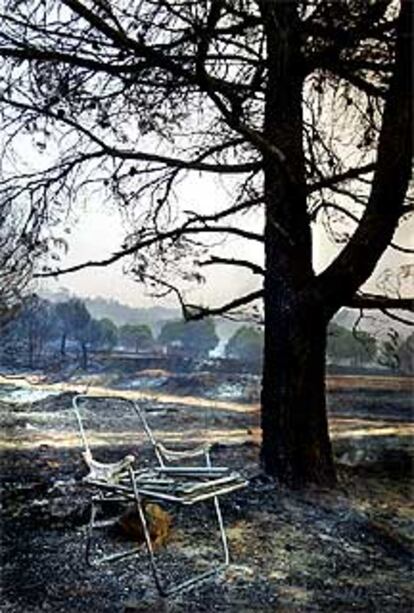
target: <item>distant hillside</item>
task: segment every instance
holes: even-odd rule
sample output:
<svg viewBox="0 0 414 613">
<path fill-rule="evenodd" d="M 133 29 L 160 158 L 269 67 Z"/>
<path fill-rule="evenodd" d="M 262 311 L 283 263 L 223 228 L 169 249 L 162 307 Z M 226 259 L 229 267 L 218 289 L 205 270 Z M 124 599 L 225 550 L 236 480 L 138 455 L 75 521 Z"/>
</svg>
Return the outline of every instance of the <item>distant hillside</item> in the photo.
<svg viewBox="0 0 414 613">
<path fill-rule="evenodd" d="M 121 325 L 125 323 L 140 323 L 150 325 L 156 334 L 158 334 L 164 322 L 168 320 L 182 319 L 182 312 L 178 309 L 156 306 L 145 308 L 134 308 L 123 304 L 115 300 L 109 300 L 101 298 L 87 298 L 85 303 L 92 316 L 96 318 L 108 317 L 114 321 L 117 325 Z M 241 324 L 236 322 L 221 318 L 215 318 L 215 322 L 218 335 L 222 338 L 226 340 L 234 333 Z"/>
<path fill-rule="evenodd" d="M 154 332 L 158 333 L 165 320 L 178 319 L 182 316 L 178 309 L 157 306 L 146 308 L 136 308 L 122 303 L 114 299 L 107 299 L 100 297 L 94 297 L 92 298 L 82 298 L 92 316 L 97 319 L 106 318 L 110 319 L 119 326 L 128 323 L 145 324 L 150 325 Z M 61 302 L 77 296 L 71 294 L 65 290 L 61 290 L 56 292 L 41 292 L 44 297 L 53 302 Z"/>
<path fill-rule="evenodd" d="M 157 306 L 146 308 L 135 308 L 122 303 L 114 299 L 107 299 L 100 297 L 83 299 L 93 318 L 109 318 L 119 325 L 129 323 L 148 324 L 157 336 L 165 320 L 181 319 L 182 315 L 179 309 Z M 359 330 L 364 330 L 375 335 L 381 335 L 391 328 L 397 331 L 402 339 L 407 337 L 411 331 L 410 327 L 389 318 L 378 311 L 367 311 L 358 326 Z M 217 332 L 221 339 L 226 340 L 242 325 L 249 325 L 244 322 L 237 322 L 222 318 L 215 318 Z M 333 321 L 337 324 L 351 330 L 359 316 L 359 311 L 343 308 L 338 312 Z M 73 296 L 66 290 L 60 290 L 55 292 L 41 292 L 44 297 L 54 302 L 66 301 Z"/>
<path fill-rule="evenodd" d="M 109 300 L 97 297 L 85 299 L 85 303 L 92 316 L 97 319 L 105 317 L 109 318 L 119 325 L 128 323 L 145 324 L 151 326 L 154 332 L 158 333 L 163 323 L 167 320 L 180 318 L 180 311 L 176 309 L 158 306 L 146 308 L 135 308 L 121 303 L 115 300 Z"/>
</svg>

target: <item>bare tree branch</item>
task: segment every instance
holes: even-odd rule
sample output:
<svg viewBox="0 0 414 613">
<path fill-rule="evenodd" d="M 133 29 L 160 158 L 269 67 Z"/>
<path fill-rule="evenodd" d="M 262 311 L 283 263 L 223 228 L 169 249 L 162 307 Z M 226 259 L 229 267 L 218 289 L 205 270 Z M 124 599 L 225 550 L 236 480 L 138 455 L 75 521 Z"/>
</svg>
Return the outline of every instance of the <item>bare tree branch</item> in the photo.
<svg viewBox="0 0 414 613">
<path fill-rule="evenodd" d="M 412 2 L 403 2 L 398 23 L 398 34 L 395 69 L 386 101 L 378 147 L 378 154 L 373 183 L 367 206 L 356 230 L 342 251 L 324 272 L 319 275 L 317 283 L 321 291 L 331 300 L 337 299 L 340 304 L 346 301 L 346 296 L 354 295 L 357 290 L 371 275 L 379 258 L 391 240 L 404 208 L 404 201 L 411 175 L 412 155 L 412 137 L 407 127 L 412 125 L 412 51 L 411 47 L 412 9 Z"/>
<path fill-rule="evenodd" d="M 314 192 L 324 188 L 328 188 L 339 183 L 358 178 L 363 175 L 368 174 L 374 171 L 376 167 L 376 163 L 370 163 L 363 166 L 356 168 L 352 168 L 348 170 L 343 173 L 324 178 L 318 181 L 307 186 L 307 193 L 310 194 Z"/>
<path fill-rule="evenodd" d="M 360 218 L 344 207 L 333 202 L 327 202 L 325 201 L 313 209 L 311 213 L 311 219 L 316 220 L 318 213 L 327 209 L 333 209 L 347 217 L 357 224 L 360 222 Z M 389 247 L 393 249 L 402 253 L 409 254 L 414 253 L 414 249 L 397 244 L 394 242 L 390 242 Z M 401 213 L 401 216 L 406 214 L 405 211 Z"/>
<path fill-rule="evenodd" d="M 123 160 L 140 161 L 155 163 L 159 163 L 172 168 L 184 169 L 216 173 L 222 174 L 229 173 L 247 173 L 261 168 L 261 162 L 248 162 L 240 164 L 211 164 L 202 162 L 197 158 L 194 160 L 185 160 L 159 155 L 149 152 L 121 149 L 110 145 L 106 143 L 78 122 L 54 112 L 47 108 L 40 109 L 31 105 L 0 95 L 0 101 L 13 107 L 26 110 L 35 111 L 45 116 L 55 120 L 60 121 L 82 133 L 93 142 L 102 148 L 94 153 L 95 156 L 106 155 Z M 213 152 L 220 150 L 218 147 L 214 147 Z M 201 158 L 205 157 L 210 154 L 206 153 L 201 156 Z M 221 145 L 222 150 L 226 145 Z"/>
<path fill-rule="evenodd" d="M 250 261 L 233 258 L 227 258 L 215 256 L 211 256 L 210 260 L 199 262 L 199 266 L 220 265 L 228 265 L 241 267 L 249 269 L 255 274 L 264 275 L 264 269 L 260 266 Z"/>
<path fill-rule="evenodd" d="M 409 320 L 394 313 L 390 313 L 388 309 L 380 309 L 381 312 L 389 318 L 400 323 L 402 323 L 409 326 L 414 326 L 414 319 L 410 320 Z"/>
<path fill-rule="evenodd" d="M 141 63 L 119 64 L 103 63 L 93 59 L 69 53 L 64 53 L 54 50 L 44 50 L 28 45 L 22 48 L 10 47 L 0 47 L 0 57 L 7 58 L 14 58 L 31 61 L 36 60 L 45 62 L 62 63 L 68 65 L 84 68 L 96 72 L 104 72 L 116 76 L 121 76 L 127 74 L 137 74 L 138 70 L 146 65 L 142 61 Z"/>
<path fill-rule="evenodd" d="M 387 296 L 372 294 L 358 294 L 351 300 L 342 305 L 352 308 L 377 309 L 396 309 L 414 312 L 414 298 L 392 298 Z"/>
<path fill-rule="evenodd" d="M 251 303 L 263 297 L 263 289 L 261 289 L 250 293 L 217 307 L 211 307 L 207 308 L 196 305 L 187 304 L 186 306 L 188 319 L 195 320 L 201 319 L 207 316 L 214 316 L 221 315 Z"/>
<path fill-rule="evenodd" d="M 35 274 L 34 278 L 41 278 L 56 277 L 65 274 L 77 272 L 84 269 L 94 267 L 106 267 L 125 257 L 136 253 L 141 250 L 154 244 L 159 243 L 168 239 L 176 240 L 180 237 L 198 234 L 211 234 L 215 233 L 226 234 L 232 234 L 247 239 L 262 242 L 264 236 L 238 228 L 217 226 L 213 227 L 208 226 L 200 227 L 181 226 L 172 230 L 153 235 L 149 238 L 140 240 L 129 247 L 116 252 L 110 256 L 101 260 L 93 260 L 85 262 L 65 268 Z"/>
</svg>

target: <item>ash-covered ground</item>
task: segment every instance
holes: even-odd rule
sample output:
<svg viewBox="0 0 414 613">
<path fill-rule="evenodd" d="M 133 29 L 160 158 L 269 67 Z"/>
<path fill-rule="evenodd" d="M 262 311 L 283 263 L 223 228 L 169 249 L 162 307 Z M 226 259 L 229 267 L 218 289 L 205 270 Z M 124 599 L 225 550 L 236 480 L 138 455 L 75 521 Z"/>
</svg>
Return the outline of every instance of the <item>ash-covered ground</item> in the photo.
<svg viewBox="0 0 414 613">
<path fill-rule="evenodd" d="M 136 558 L 99 568 L 87 567 L 84 560 L 85 526 L 88 520 L 89 498 L 80 481 L 85 472 L 74 417 L 70 409 L 75 390 L 82 390 L 81 382 L 27 384 L 16 380 L 0 382 L 0 416 L 3 434 L 0 468 L 2 480 L 2 592 L 1 611 L 17 613 L 51 611 L 341 611 L 411 612 L 413 605 L 411 554 L 412 538 L 412 439 L 412 390 L 406 380 L 330 380 L 329 389 L 330 422 L 340 479 L 336 491 L 286 492 L 261 474 L 259 466 L 259 419 L 254 391 L 257 381 L 240 379 L 216 382 L 223 394 L 211 394 L 213 380 L 204 374 L 199 386 L 182 378 L 167 385 L 164 373 L 149 375 L 150 385 L 117 385 L 109 389 L 107 381 L 94 381 L 89 393 L 107 393 L 139 398 L 158 437 L 169 444 L 192 445 L 204 440 L 213 441 L 212 462 L 242 470 L 250 479 L 249 487 L 221 499 L 233 562 L 226 572 L 196 588 L 165 600 L 158 599 L 144 552 Z M 186 509 L 168 508 L 174 522 L 168 543 L 157 552 L 160 565 L 167 579 L 178 580 L 218 559 L 219 545 L 212 504 Z M 114 399 L 99 404 L 90 414 L 90 436 L 98 457 L 109 460 L 133 452 L 143 467 L 154 461 L 139 422 Z M 96 547 L 123 548 L 131 546 L 123 535 L 108 531 L 97 537 Z"/>
</svg>

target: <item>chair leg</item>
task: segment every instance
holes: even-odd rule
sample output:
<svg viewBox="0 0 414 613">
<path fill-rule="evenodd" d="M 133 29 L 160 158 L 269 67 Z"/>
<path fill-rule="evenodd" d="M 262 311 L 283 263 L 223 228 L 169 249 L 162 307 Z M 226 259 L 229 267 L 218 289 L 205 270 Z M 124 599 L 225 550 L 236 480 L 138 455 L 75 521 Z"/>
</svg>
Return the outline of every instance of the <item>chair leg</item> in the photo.
<svg viewBox="0 0 414 613">
<path fill-rule="evenodd" d="M 93 500 L 91 503 L 91 510 L 89 523 L 87 529 L 87 537 L 85 551 L 86 564 L 91 567 L 96 567 L 104 563 L 113 562 L 137 555 L 140 551 L 140 547 L 135 547 L 131 549 L 110 555 L 104 555 L 93 560 L 91 554 L 93 535 L 93 531 L 97 528 L 96 519 L 98 508 L 98 504 Z"/>
<path fill-rule="evenodd" d="M 216 495 L 213 499 L 220 531 L 220 535 L 222 543 L 224 555 L 224 565 L 226 568 L 229 564 L 230 560 L 227 538 L 225 530 L 221 509 L 218 497 Z M 206 466 L 210 469 L 212 465 L 209 451 L 205 451 Z"/>
<path fill-rule="evenodd" d="M 218 521 L 220 534 L 223 550 L 224 555 L 224 559 L 223 566 L 226 567 L 230 564 L 230 558 L 228 546 L 227 536 L 225 530 L 221 509 L 218 497 L 216 495 L 213 500 L 216 512 L 217 519 Z"/>
<path fill-rule="evenodd" d="M 97 511 L 97 507 L 94 501 L 92 500 L 90 510 L 90 516 L 89 523 L 87 529 L 87 538 L 86 543 L 85 554 L 86 562 L 88 566 L 95 566 L 91 558 L 91 548 L 93 532 L 95 526 L 95 522 Z"/>
<path fill-rule="evenodd" d="M 142 500 L 137 488 L 136 483 L 132 469 L 130 469 L 130 478 L 132 487 L 134 494 L 137 509 L 143 530 L 145 543 L 150 561 L 150 565 L 154 580 L 158 591 L 161 596 L 166 596 L 167 593 L 163 586 L 156 563 L 154 552 L 152 544 L 148 525 L 142 503 Z"/>
<path fill-rule="evenodd" d="M 218 497 L 214 497 L 213 500 L 219 525 L 220 533 L 224 554 L 224 563 L 217 565 L 213 568 L 177 584 L 167 588 L 163 585 L 157 565 L 152 544 L 147 520 L 146 519 L 141 497 L 138 491 L 132 469 L 130 473 L 131 482 L 134 493 L 138 513 L 143 529 L 145 542 L 150 561 L 150 565 L 156 587 L 161 597 L 166 597 L 191 587 L 217 574 L 229 564 L 229 553 L 222 515 L 219 503 Z"/>
</svg>

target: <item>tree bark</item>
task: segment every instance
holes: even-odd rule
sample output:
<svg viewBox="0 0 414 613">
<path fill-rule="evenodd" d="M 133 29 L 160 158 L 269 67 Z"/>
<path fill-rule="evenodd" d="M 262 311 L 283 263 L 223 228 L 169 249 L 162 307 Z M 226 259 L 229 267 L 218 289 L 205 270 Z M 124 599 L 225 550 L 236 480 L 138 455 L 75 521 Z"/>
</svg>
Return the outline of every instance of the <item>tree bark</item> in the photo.
<svg viewBox="0 0 414 613">
<path fill-rule="evenodd" d="M 335 473 L 328 430 L 325 399 L 325 362 L 327 323 L 320 312 L 313 312 L 303 304 L 295 304 L 294 298 L 274 301 L 270 297 L 272 326 L 268 325 L 266 330 L 262 396 L 262 460 L 266 473 L 277 477 L 282 483 L 294 487 L 300 487 L 312 483 L 329 486 L 335 484 Z"/>
<path fill-rule="evenodd" d="M 320 302 L 310 289 L 314 279 L 310 222 L 307 211 L 302 126 L 302 94 L 304 74 L 299 45 L 299 25 L 295 2 L 286 3 L 264 0 L 261 6 L 267 41 L 269 77 L 267 86 L 264 131 L 265 140 L 282 152 L 285 161 L 283 165 L 269 153 L 264 153 L 265 199 L 265 269 L 264 292 L 265 334 L 262 392 L 262 461 L 265 471 L 289 486 L 301 486 L 313 482 L 330 486 L 336 481 L 327 425 L 325 401 L 325 352 L 328 319 Z"/>
</svg>

